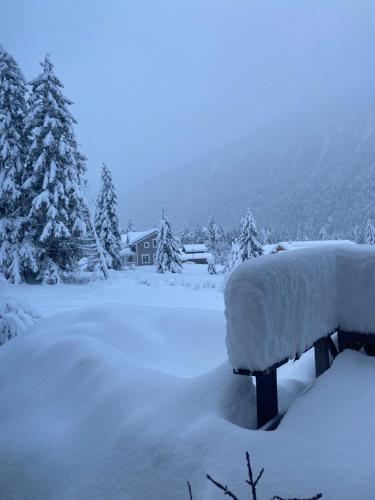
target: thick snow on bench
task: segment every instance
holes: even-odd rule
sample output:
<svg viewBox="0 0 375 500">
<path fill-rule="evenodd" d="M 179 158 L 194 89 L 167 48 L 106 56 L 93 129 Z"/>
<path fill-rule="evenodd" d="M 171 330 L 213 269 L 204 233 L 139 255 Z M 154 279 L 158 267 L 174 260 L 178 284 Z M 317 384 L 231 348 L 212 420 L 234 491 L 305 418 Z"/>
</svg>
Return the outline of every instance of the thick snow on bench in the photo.
<svg viewBox="0 0 375 500">
<path fill-rule="evenodd" d="M 345 331 L 353 331 L 365 333 L 375 333 L 375 251 L 374 247 L 342 244 L 300 250 L 293 252 L 282 252 L 251 260 L 238 266 L 229 278 L 225 292 L 225 311 L 227 322 L 227 347 L 230 362 L 235 369 L 263 370 L 282 360 L 302 353 L 318 339 L 330 333 L 338 327 Z"/>
</svg>

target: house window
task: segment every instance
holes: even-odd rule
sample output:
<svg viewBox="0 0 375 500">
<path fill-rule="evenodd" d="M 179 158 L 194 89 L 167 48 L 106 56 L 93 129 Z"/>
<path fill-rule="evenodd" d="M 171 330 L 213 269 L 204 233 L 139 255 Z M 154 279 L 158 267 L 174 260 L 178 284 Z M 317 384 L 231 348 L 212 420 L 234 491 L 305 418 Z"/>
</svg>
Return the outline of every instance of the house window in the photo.
<svg viewBox="0 0 375 500">
<path fill-rule="evenodd" d="M 151 240 L 153 241 L 153 248 L 156 248 L 157 246 L 157 240 L 155 239 Z"/>
<path fill-rule="evenodd" d="M 146 241 L 143 243 L 144 247 L 145 248 L 149 248 L 150 245 L 148 241 Z"/>
<path fill-rule="evenodd" d="M 146 254 L 142 254 L 142 264 L 149 264 L 150 262 L 150 255 Z"/>
</svg>

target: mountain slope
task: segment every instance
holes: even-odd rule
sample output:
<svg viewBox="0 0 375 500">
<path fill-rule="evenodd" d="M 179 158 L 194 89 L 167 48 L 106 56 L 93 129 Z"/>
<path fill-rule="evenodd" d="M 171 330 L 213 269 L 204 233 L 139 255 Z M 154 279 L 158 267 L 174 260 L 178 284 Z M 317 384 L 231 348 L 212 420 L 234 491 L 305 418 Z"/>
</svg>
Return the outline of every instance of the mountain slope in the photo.
<svg viewBox="0 0 375 500">
<path fill-rule="evenodd" d="M 179 225 L 205 223 L 210 214 L 225 226 L 232 227 L 238 223 L 247 206 L 251 207 L 260 226 L 271 227 L 277 230 L 285 229 L 290 237 L 294 237 L 300 229 L 308 226 L 311 233 L 316 235 L 322 225 L 327 224 L 330 232 L 344 233 L 351 230 L 354 224 L 364 225 L 367 219 L 375 216 L 373 197 L 375 190 L 375 118 L 365 112 L 353 118 L 348 116 L 327 120 L 301 120 L 285 126 L 275 124 L 267 129 L 255 132 L 250 136 L 185 166 L 154 178 L 126 195 L 126 212 L 142 225 L 157 222 L 161 204 L 166 206 L 174 223 Z"/>
</svg>

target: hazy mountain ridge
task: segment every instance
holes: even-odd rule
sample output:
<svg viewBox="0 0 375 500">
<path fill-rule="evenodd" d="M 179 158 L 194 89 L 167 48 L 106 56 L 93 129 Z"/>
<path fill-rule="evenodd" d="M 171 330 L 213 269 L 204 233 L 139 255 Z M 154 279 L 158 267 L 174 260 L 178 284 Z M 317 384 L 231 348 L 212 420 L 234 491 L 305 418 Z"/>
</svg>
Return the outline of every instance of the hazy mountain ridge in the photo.
<svg viewBox="0 0 375 500">
<path fill-rule="evenodd" d="M 306 121 L 286 127 L 274 126 L 248 137 L 185 166 L 147 181 L 143 186 L 129 193 L 126 198 L 126 210 L 139 224 L 149 225 L 158 221 L 160 205 L 166 206 L 175 225 L 205 223 L 210 214 L 225 226 L 232 227 L 238 223 L 247 206 L 251 207 L 259 225 L 276 229 L 284 228 L 292 236 L 307 226 L 312 235 L 316 235 L 323 224 L 327 224 L 329 232 L 346 233 L 357 223 L 361 228 L 369 218 L 375 218 L 374 200 L 375 186 L 375 119 L 367 113 L 360 116 L 330 120 L 322 124 Z"/>
</svg>

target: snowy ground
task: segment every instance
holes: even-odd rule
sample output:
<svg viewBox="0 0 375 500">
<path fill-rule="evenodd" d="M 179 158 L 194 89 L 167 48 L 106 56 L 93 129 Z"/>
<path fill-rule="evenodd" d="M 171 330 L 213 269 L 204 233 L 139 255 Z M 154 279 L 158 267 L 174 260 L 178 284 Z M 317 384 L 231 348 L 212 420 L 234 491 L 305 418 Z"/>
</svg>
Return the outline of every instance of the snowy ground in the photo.
<svg viewBox="0 0 375 500">
<path fill-rule="evenodd" d="M 307 497 L 319 492 L 329 499 L 373 498 L 375 494 L 372 459 L 374 455 L 374 388 L 367 383 L 375 374 L 375 360 L 353 352 L 340 354 L 331 370 L 320 378 L 313 387 L 295 401 L 278 429 L 273 432 L 248 430 L 255 425 L 255 391 L 249 378 L 233 375 L 226 361 L 225 324 L 223 312 L 222 275 L 209 276 L 205 266 L 186 265 L 183 275 L 157 275 L 152 268 L 114 273 L 110 283 L 100 282 L 79 285 L 6 287 L 6 292 L 34 306 L 44 318 L 16 339 L 0 348 L 0 493 L 4 499 L 172 499 L 188 499 L 186 480 L 191 481 L 194 500 L 221 498 L 221 494 L 204 476 L 208 473 L 230 485 L 240 498 L 249 498 L 246 486 L 245 450 L 250 451 L 255 469 L 266 468 L 259 485 L 259 499 L 269 499 L 274 495 Z M 314 379 L 312 357 L 310 352 L 295 365 L 291 363 L 280 370 L 280 399 L 285 408 Z M 357 423 L 356 434 L 347 432 L 354 419 Z"/>
<path fill-rule="evenodd" d="M 159 274 L 155 272 L 154 266 L 125 270 L 111 273 L 110 281 L 99 280 L 84 284 L 67 284 L 55 287 L 22 285 L 11 287 L 12 293 L 30 303 L 44 316 L 67 310 L 79 308 L 105 302 L 117 302 L 125 304 L 146 305 L 169 307 L 189 307 L 205 309 L 223 310 L 223 274 L 212 275 L 208 274 L 206 265 L 185 264 L 183 274 Z"/>
</svg>

